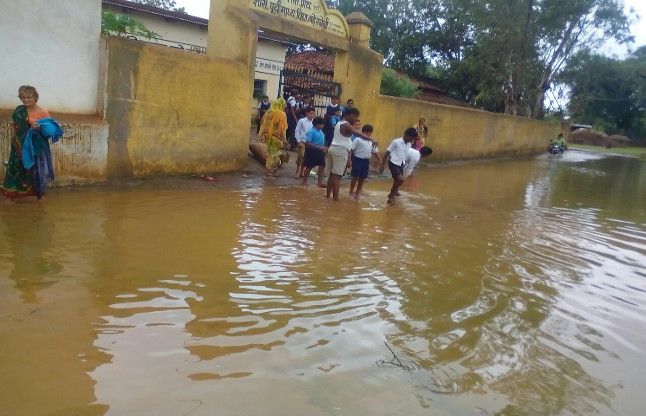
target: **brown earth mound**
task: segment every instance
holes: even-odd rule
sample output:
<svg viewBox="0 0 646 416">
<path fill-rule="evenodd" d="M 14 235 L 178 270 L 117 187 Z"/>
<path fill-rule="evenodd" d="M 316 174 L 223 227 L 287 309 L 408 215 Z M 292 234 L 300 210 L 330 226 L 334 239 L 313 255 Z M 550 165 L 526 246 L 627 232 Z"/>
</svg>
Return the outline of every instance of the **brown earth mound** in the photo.
<svg viewBox="0 0 646 416">
<path fill-rule="evenodd" d="M 621 147 L 630 145 L 631 141 L 628 137 L 619 135 L 613 135 L 609 136 L 604 132 L 587 129 L 580 129 L 571 133 L 568 138 L 568 142 L 578 144 L 583 144 L 607 147 Z"/>
</svg>

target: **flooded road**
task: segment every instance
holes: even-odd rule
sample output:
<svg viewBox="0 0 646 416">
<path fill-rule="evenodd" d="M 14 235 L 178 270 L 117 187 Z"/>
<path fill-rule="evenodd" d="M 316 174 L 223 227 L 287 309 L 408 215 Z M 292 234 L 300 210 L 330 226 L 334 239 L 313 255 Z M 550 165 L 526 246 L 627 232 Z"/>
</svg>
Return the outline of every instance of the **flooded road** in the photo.
<svg viewBox="0 0 646 416">
<path fill-rule="evenodd" d="M 487 162 L 419 169 L 396 207 L 384 207 L 389 181 L 367 181 L 362 201 L 327 202 L 319 189 L 293 186 L 257 187 L 257 179 L 243 179 L 241 188 L 193 181 L 166 187 L 142 185 L 129 188 L 53 192 L 45 204 L 0 205 L 0 415 L 516 415 L 637 415 L 646 407 L 643 376 L 646 358 L 646 164 L 636 159 L 598 156 L 572 151 L 559 160 L 543 157 L 515 161 Z"/>
</svg>

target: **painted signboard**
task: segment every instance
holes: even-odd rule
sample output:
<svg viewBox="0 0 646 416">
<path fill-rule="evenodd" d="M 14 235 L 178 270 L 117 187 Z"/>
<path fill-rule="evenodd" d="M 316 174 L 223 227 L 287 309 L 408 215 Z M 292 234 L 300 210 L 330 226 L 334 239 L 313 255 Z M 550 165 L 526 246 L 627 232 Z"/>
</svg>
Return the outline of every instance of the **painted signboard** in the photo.
<svg viewBox="0 0 646 416">
<path fill-rule="evenodd" d="M 284 68 L 284 64 L 281 62 L 260 58 L 256 58 L 255 70 L 259 73 L 264 73 L 269 74 L 276 75 L 280 74 L 280 71 Z"/>
<path fill-rule="evenodd" d="M 324 0 L 251 0 L 251 8 L 262 13 L 268 14 L 311 27 L 319 30 L 323 30 L 343 38 L 347 40 L 348 36 L 347 24 L 342 14 L 336 10 L 328 9 L 325 4 Z"/>
</svg>

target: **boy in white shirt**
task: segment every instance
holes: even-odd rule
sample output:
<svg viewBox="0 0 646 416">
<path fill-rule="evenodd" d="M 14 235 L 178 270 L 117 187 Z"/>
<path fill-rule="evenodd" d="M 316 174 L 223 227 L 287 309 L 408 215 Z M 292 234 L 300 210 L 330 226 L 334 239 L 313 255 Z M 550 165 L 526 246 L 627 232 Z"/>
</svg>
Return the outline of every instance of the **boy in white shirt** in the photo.
<svg viewBox="0 0 646 416">
<path fill-rule="evenodd" d="M 388 162 L 389 168 L 393 179 L 393 183 L 387 202 L 389 204 L 393 204 L 395 201 L 395 197 L 399 194 L 398 190 L 405 180 L 403 171 L 409 148 L 409 143 L 413 142 L 418 136 L 418 131 L 414 128 L 408 128 L 404 133 L 404 137 L 393 140 L 387 149 L 386 153 L 382 161 L 380 171 L 382 174 L 385 169 L 386 162 Z"/>
<path fill-rule="evenodd" d="M 297 154 L 296 166 L 296 170 L 294 174 L 294 178 L 301 178 L 303 174 L 304 168 L 303 164 L 304 158 L 306 133 L 313 127 L 312 122 L 315 115 L 315 109 L 309 106 L 306 110 L 306 116 L 300 119 L 297 124 L 295 131 L 296 142 L 297 144 L 296 150 Z"/>
<path fill-rule="evenodd" d="M 408 150 L 403 172 L 404 178 L 411 176 L 416 166 L 420 159 L 428 156 L 432 153 L 432 149 L 427 146 L 423 146 L 419 151 L 413 148 L 409 148 Z"/>
<path fill-rule="evenodd" d="M 351 171 L 352 179 L 349 193 L 357 198 L 361 192 L 364 181 L 368 176 L 370 159 L 372 155 L 380 162 L 379 149 L 373 142 L 356 137 L 352 144 L 352 169 Z M 361 132 L 371 137 L 374 129 L 371 125 L 367 124 L 362 127 Z M 354 191 L 356 185 L 356 192 Z"/>
</svg>

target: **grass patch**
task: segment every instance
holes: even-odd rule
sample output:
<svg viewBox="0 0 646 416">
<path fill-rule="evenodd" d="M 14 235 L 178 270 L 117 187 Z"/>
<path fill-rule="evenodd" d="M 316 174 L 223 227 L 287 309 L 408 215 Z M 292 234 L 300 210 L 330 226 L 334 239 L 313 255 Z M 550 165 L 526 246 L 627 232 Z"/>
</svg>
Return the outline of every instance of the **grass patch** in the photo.
<svg viewBox="0 0 646 416">
<path fill-rule="evenodd" d="M 568 148 L 589 151 L 606 154 L 613 155 L 631 156 L 646 160 L 646 147 L 636 147 L 632 146 L 626 147 L 615 147 L 608 149 L 604 147 L 600 146 L 587 145 L 579 144 L 568 144 Z"/>
</svg>

